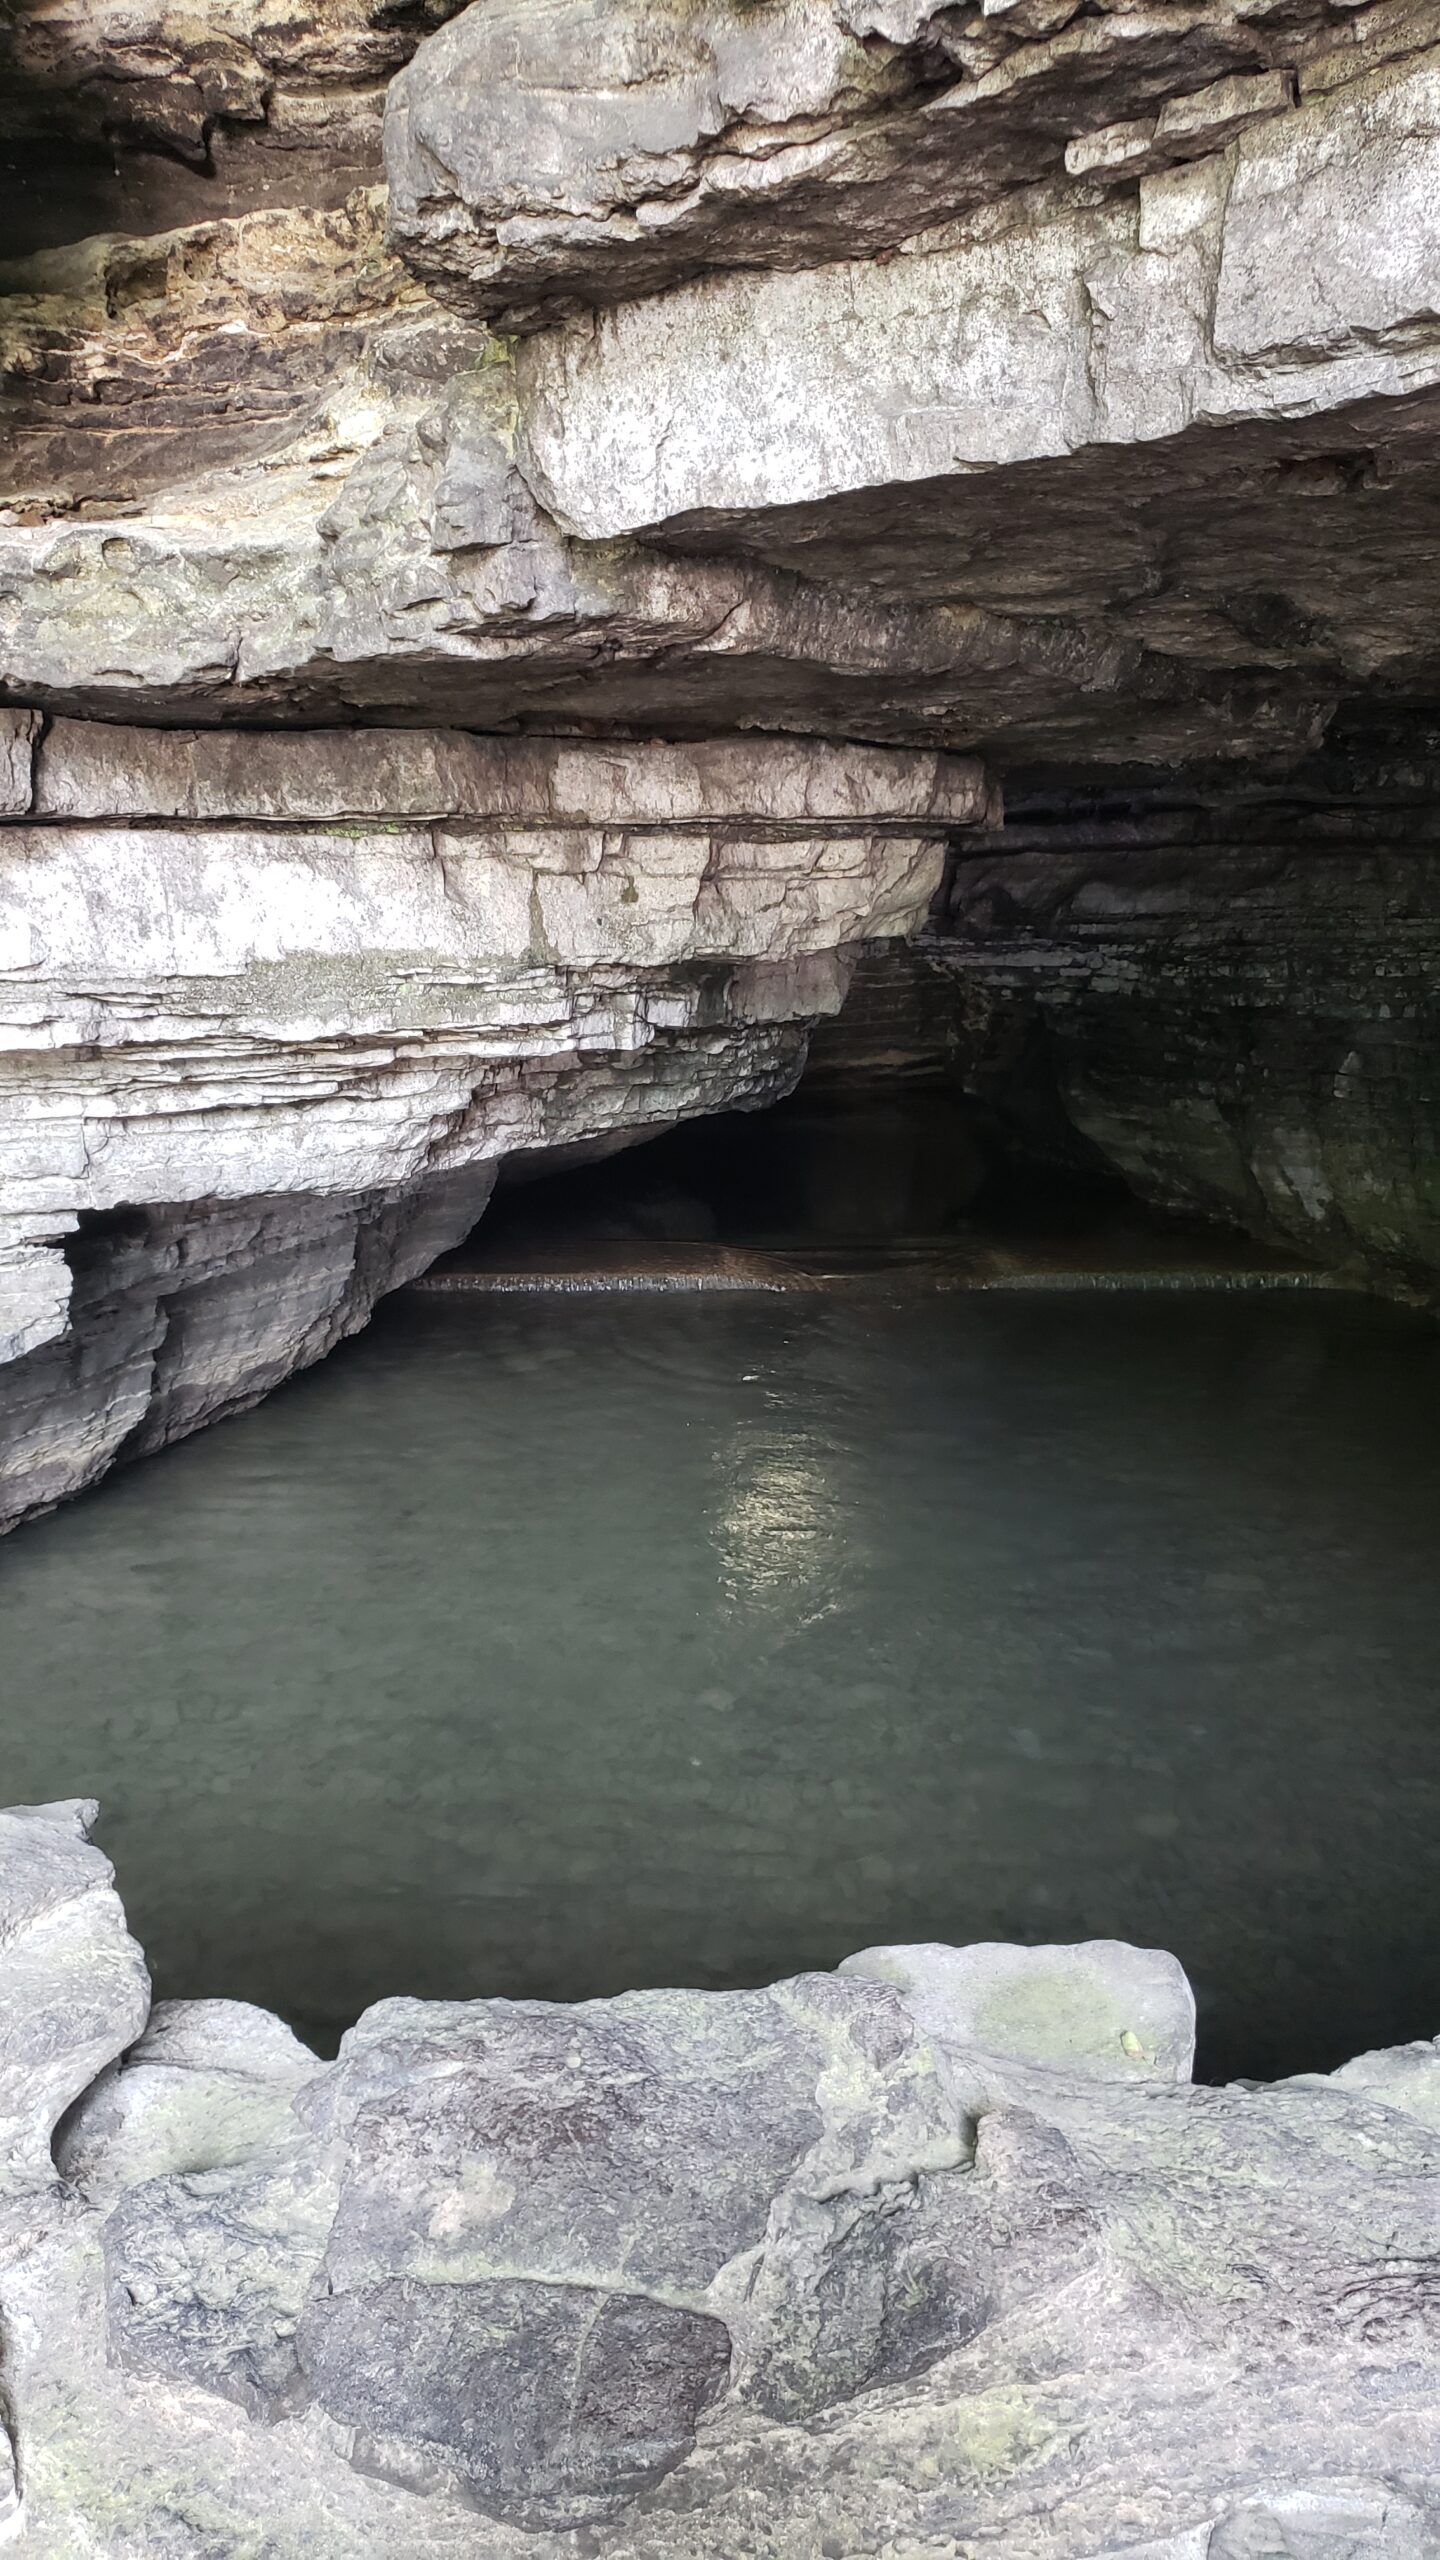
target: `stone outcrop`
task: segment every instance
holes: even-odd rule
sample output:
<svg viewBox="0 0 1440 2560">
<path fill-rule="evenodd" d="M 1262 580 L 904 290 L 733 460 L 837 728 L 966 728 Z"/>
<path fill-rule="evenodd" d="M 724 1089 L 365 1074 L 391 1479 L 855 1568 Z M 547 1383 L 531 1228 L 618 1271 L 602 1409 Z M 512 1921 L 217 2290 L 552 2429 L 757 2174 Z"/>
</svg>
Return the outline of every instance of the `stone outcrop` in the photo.
<svg viewBox="0 0 1440 2560">
<path fill-rule="evenodd" d="M 10 2448 L 7 2520 L 28 2552 L 122 2560 L 348 2552 L 676 2560 L 999 2547 L 1023 2560 L 1126 2550 L 1162 2560 L 1250 2560 L 1264 2552 L 1423 2560 L 1440 2537 L 1434 2289 L 1440 2181 L 1440 2048 L 1420 2044 L 1362 2057 L 1329 2078 L 1210 2090 L 1191 2084 L 1194 2002 L 1173 1958 L 1120 1945 L 873 1948 L 828 1974 L 725 1995 L 655 1990 L 582 2003 L 383 2001 L 323 2065 L 267 2014 L 226 2000 L 146 2004 L 143 1971 L 103 1861 L 75 1828 L 94 1808 L 51 1807 L 0 1817 L 0 2088 L 27 2069 L 22 2140 L 0 2166 L 0 2440 Z"/>
<path fill-rule="evenodd" d="M 1235 136 L 1374 58 L 1416 51 L 1425 37 L 1411 15 L 1356 28 L 1344 7 L 1198 4 L 1084 13 L 1079 0 L 1018 0 L 991 10 L 920 0 L 793 0 L 759 11 L 733 0 L 679 7 L 662 0 L 570 0 L 543 12 L 518 0 L 463 12 L 394 81 L 386 113 L 386 161 L 396 245 L 443 299 L 509 329 L 533 329 L 574 310 L 660 292 L 715 269 L 801 270 L 889 251 L 1025 186 L 1063 175 L 1123 180 L 1223 150 Z"/>
<path fill-rule="evenodd" d="M 135 1455 L 255 1397 L 365 1321 L 378 1294 L 421 1269 L 474 1224 L 505 1154 L 635 1136 L 696 1111 L 773 1099 L 800 1071 L 807 1025 L 839 1004 L 854 943 L 917 926 L 938 887 L 949 833 L 982 821 L 992 802 L 982 771 L 966 760 L 802 741 L 613 744 L 422 731 L 159 731 L 8 715 L 8 823 L 0 837 L 0 1005 L 4 1019 L 0 1246 L 8 1287 L 0 1520 L 85 1484 L 122 1448 Z"/>
<path fill-rule="evenodd" d="M 1041 198 L 886 261 L 844 261 L 801 277 L 728 275 L 548 334 L 524 351 L 520 373 L 524 449 L 544 496 L 571 527 L 596 537 L 720 516 L 764 548 L 764 510 L 816 504 L 858 489 L 933 482 L 1084 453 L 1095 445 L 1149 446 L 1194 427 L 1296 417 L 1434 389 L 1440 373 L 1440 326 L 1431 307 L 1436 231 L 1435 71 L 1426 59 L 1400 62 L 1240 133 L 1230 145 L 1098 201 Z M 705 348 L 706 397 L 695 398 Z"/>
<path fill-rule="evenodd" d="M 1140 1188 L 1411 1289 L 1431 1285 L 1426 854 L 1285 822 L 1282 884 L 1246 812 L 1366 719 L 1422 725 L 1440 689 L 1433 593 L 1440 350 L 1434 299 L 1438 20 L 1431 0 L 1167 0 L 1161 8 L 886 0 L 324 1 L 285 17 L 238 0 L 216 18 L 49 0 L 13 27 L 4 126 L 22 213 L 4 274 L 0 670 L 14 780 L 0 862 L 7 1063 L 0 1091 L 5 1519 L 254 1395 L 337 1339 L 473 1220 L 504 1157 L 595 1146 L 789 1088 L 860 947 L 921 925 L 948 839 L 976 829 L 1003 779 L 1019 828 L 960 855 L 966 917 L 937 917 L 932 961 L 891 983 L 940 990 L 950 1062 L 994 1087 L 997 1057 L 1024 1058 L 1010 1125 L 1119 1168 Z M 1117 838 L 1109 942 L 1071 931 L 1092 850 L 1053 814 L 1102 789 L 1155 809 L 1167 774 L 1207 812 L 1183 883 L 1173 848 Z"/>
</svg>

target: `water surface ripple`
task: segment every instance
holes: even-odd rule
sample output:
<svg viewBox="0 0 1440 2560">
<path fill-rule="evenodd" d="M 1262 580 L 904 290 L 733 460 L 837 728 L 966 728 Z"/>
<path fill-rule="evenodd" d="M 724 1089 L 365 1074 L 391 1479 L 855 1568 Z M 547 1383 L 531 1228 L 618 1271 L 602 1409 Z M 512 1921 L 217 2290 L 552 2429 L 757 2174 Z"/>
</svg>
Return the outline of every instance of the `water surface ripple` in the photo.
<svg viewBox="0 0 1440 2560">
<path fill-rule="evenodd" d="M 1122 1936 L 1174 1948 L 1197 1981 L 1208 2070 L 1276 2074 L 1440 2028 L 1439 1725 L 1440 1338 L 1424 1320 L 1350 1299 L 1164 1294 L 913 1298 L 423 1298 L 393 1301 L 366 1336 L 255 1411 L 137 1467 L 0 1547 L 0 1800 L 91 1794 L 161 1993 L 254 1998 L 324 2037 L 384 1993 L 574 1997 L 654 1982 L 761 1982 L 885 1938 Z"/>
</svg>

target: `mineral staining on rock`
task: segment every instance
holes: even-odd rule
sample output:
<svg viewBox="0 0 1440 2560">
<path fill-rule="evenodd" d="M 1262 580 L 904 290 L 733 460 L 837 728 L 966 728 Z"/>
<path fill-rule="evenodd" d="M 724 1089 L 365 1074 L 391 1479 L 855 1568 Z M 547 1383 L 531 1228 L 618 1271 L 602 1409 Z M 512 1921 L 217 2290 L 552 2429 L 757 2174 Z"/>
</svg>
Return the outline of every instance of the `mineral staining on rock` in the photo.
<svg viewBox="0 0 1440 2560">
<path fill-rule="evenodd" d="M 12 2451 L 9 2520 L 38 2555 L 224 2554 L 613 2555 L 620 2560 L 1000 2547 L 1027 2560 L 1136 2549 L 1171 2560 L 1302 2551 L 1359 2560 L 1424 2560 L 1440 2532 L 1435 2326 L 1439 2064 L 1428 2045 L 1363 2057 L 1329 2079 L 1214 2091 L 1189 2084 L 1190 1990 L 1172 1958 L 1123 1946 L 870 1949 L 835 1973 L 732 1994 L 643 1992 L 578 2004 L 382 2001 L 324 2065 L 265 2013 L 220 2000 L 147 2006 L 143 1969 L 80 1806 L 0 1815 L 0 2085 L 42 2049 L 52 2060 L 28 2088 L 26 2132 L 0 2172 L 0 2377 Z"/>
</svg>

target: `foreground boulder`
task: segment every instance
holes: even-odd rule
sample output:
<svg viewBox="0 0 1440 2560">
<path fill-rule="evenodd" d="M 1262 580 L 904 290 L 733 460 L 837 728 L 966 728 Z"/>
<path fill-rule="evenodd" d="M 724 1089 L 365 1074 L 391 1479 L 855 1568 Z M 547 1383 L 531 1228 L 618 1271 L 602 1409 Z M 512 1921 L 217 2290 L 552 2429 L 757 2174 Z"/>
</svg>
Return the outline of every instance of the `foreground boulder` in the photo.
<svg viewBox="0 0 1440 2560">
<path fill-rule="evenodd" d="M 1440 2058 L 1424 2043 L 1276 2087 L 1196 2088 L 1188 2079 L 1194 2003 L 1173 1958 L 1119 1945 L 872 1948 L 831 1974 L 730 1994 L 649 1991 L 578 2004 L 381 2002 L 322 2064 L 267 2015 L 233 2002 L 160 2003 L 153 2014 L 107 1873 L 67 1807 L 0 1816 L 4 1909 L 35 1914 L 0 1943 L 0 2075 L 37 2050 L 58 2055 L 61 2007 L 80 2024 L 42 2086 L 0 2234 L 0 2377 L 12 2444 L 8 2520 L 28 2551 L 116 2560 L 393 2552 L 405 2560 L 768 2560 L 885 2552 L 932 2560 L 994 2548 L 1036 2560 L 1132 2553 L 1156 2560 L 1422 2560 L 1440 2547 Z M 88 1953 L 68 1919 L 82 1875 Z M 37 1953 L 48 1910 L 59 1918 L 48 1968 Z"/>
</svg>

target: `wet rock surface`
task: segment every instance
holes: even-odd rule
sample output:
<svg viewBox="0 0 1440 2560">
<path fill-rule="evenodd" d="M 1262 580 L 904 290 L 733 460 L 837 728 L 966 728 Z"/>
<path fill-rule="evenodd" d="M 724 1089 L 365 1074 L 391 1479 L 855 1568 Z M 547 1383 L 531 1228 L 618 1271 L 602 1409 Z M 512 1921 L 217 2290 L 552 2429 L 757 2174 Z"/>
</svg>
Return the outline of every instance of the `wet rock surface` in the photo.
<svg viewBox="0 0 1440 2560">
<path fill-rule="evenodd" d="M 1423 2560 L 1440 2532 L 1434 2310 L 1439 2169 L 1429 2046 L 1364 2057 L 1330 2078 L 1210 2090 L 1189 2084 L 1190 1991 L 1173 1959 L 1104 1941 L 1075 1947 L 873 1948 L 832 1974 L 727 1995 L 654 1991 L 578 2004 L 381 2002 L 322 2065 L 266 2014 L 232 2002 L 161 2003 L 144 2029 L 144 1979 L 98 1853 L 85 1849 L 71 1807 L 0 1816 L 1 1887 L 12 1912 L 70 1908 L 76 1870 L 106 1925 L 83 1959 L 57 1944 L 48 1971 L 5 1939 L 2 2067 L 33 2049 L 37 2023 L 80 1989 L 108 2014 L 106 2035 L 72 2045 L 54 2168 L 3 2228 L 0 2323 L 26 2546 L 42 2553 L 307 2552 L 701 2554 L 985 2546 L 1030 2553 L 1316 2554 Z"/>
</svg>

